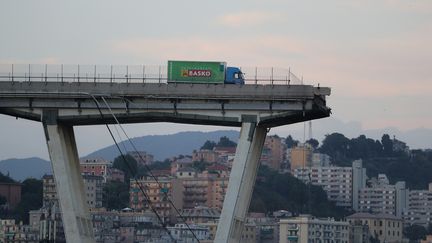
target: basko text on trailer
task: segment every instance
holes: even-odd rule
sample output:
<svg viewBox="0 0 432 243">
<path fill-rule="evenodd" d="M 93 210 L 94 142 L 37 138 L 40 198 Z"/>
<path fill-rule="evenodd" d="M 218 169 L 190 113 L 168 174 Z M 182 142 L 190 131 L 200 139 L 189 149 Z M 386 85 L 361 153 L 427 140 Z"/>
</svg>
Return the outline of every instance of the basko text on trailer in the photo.
<svg viewBox="0 0 432 243">
<path fill-rule="evenodd" d="M 239 68 L 235 67 L 227 67 L 226 62 L 215 62 L 193 61 L 168 61 L 168 83 L 195 83 L 218 84 L 243 84 L 245 83 L 243 74 Z"/>
</svg>

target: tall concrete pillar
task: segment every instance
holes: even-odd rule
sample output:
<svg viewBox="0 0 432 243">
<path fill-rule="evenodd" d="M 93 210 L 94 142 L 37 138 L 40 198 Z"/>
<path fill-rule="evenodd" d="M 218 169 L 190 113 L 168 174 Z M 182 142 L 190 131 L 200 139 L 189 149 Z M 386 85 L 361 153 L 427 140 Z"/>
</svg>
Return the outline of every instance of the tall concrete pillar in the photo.
<svg viewBox="0 0 432 243">
<path fill-rule="evenodd" d="M 47 144 L 56 184 L 56 188 L 62 214 L 63 224 L 66 240 L 68 242 L 78 242 L 91 243 L 95 242 L 93 234 L 93 229 L 88 207 L 86 200 L 86 194 L 84 188 L 84 183 L 80 173 L 79 160 L 74 136 L 73 127 L 56 123 L 56 119 L 51 117 L 43 121 Z"/>
<path fill-rule="evenodd" d="M 244 122 L 242 126 L 231 173 L 221 215 L 216 233 L 215 242 L 220 243 L 226 243 L 224 242 L 235 243 L 240 242 L 242 232 L 244 227 L 246 215 L 248 211 L 258 168 L 260 158 L 267 131 L 267 129 L 262 127 L 257 127 L 255 123 Z"/>
</svg>

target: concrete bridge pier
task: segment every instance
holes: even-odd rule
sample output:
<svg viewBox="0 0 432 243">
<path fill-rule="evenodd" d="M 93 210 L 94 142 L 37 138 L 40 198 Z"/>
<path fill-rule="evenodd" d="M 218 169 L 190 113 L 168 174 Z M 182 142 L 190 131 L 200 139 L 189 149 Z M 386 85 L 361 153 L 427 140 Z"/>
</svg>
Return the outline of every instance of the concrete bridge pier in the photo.
<svg viewBox="0 0 432 243">
<path fill-rule="evenodd" d="M 56 184 L 56 188 L 62 214 L 63 224 L 66 240 L 68 242 L 73 242 L 94 243 L 93 229 L 88 207 L 86 195 L 84 188 L 84 183 L 80 172 L 79 161 L 74 134 L 72 125 L 58 124 L 56 112 L 45 112 L 44 115 L 43 123 L 47 144 Z"/>
<path fill-rule="evenodd" d="M 221 215 L 216 233 L 215 242 L 220 243 L 237 243 L 241 241 L 241 235 L 244 227 L 246 215 L 248 211 L 252 195 L 261 154 L 267 131 L 266 127 L 260 127 L 254 122 L 243 122 L 242 125 L 235 156 L 231 172 L 230 177 Z"/>
</svg>

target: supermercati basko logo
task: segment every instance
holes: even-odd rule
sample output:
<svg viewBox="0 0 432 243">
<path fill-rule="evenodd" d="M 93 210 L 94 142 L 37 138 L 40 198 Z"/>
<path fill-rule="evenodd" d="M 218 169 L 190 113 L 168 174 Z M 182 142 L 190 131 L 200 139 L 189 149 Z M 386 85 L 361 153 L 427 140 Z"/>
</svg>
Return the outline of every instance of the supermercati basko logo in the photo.
<svg viewBox="0 0 432 243">
<path fill-rule="evenodd" d="M 181 72 L 181 76 L 184 77 L 210 77 L 212 76 L 212 72 L 211 70 L 207 70 L 189 69 L 183 69 Z"/>
</svg>

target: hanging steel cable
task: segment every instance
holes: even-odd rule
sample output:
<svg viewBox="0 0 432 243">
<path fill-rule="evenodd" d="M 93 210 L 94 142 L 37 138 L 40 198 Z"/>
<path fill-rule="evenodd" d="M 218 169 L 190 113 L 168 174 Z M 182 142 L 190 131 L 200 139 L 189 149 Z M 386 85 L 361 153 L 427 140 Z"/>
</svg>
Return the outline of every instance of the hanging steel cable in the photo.
<svg viewBox="0 0 432 243">
<path fill-rule="evenodd" d="M 172 242 L 176 243 L 177 242 L 171 234 L 171 232 L 167 229 L 166 224 L 157 211 L 153 206 L 149 196 L 147 194 L 141 184 L 142 183 L 137 183 L 138 186 L 140 190 L 143 194 L 148 203 L 148 204 L 150 208 L 156 216 L 158 220 L 164 229 L 168 234 L 169 237 L 171 238 Z M 136 176 L 130 164 L 128 163 L 124 154 L 121 150 L 118 143 L 115 138 L 112 132 L 107 123 L 105 123 L 105 125 L 109 131 L 110 135 L 114 142 L 117 148 L 118 149 L 123 160 L 133 177 L 135 181 L 137 181 Z M 90 94 L 94 101 L 102 119 L 104 118 L 98 100 L 94 96 Z"/>
<path fill-rule="evenodd" d="M 144 160 L 141 155 L 138 151 L 135 145 L 127 134 L 120 122 L 118 120 L 111 108 L 106 100 L 102 95 L 101 98 L 104 102 L 109 111 L 117 124 L 123 132 L 129 142 L 133 148 L 136 153 L 137 153 L 141 160 Z M 196 240 L 199 243 L 200 241 L 194 232 L 190 227 L 185 218 L 183 217 L 170 198 L 167 192 L 163 190 L 161 190 L 164 195 L 168 200 L 170 204 L 174 209 L 179 217 L 181 218 L 183 222 Z M 161 184 L 157 178 L 152 172 L 150 168 L 145 164 L 144 165 L 145 167 L 148 172 L 153 180 L 157 183 L 160 189 L 162 189 L 162 185 Z"/>
</svg>

